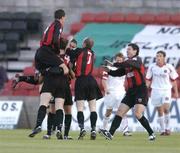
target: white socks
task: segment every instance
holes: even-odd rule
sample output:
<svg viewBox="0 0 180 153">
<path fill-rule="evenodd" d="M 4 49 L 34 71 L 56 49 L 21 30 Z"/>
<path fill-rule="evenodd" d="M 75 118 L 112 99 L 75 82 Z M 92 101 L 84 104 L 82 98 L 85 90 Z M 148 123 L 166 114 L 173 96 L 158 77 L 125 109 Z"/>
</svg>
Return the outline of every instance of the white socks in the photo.
<svg viewBox="0 0 180 153">
<path fill-rule="evenodd" d="M 108 127 L 109 117 L 104 116 L 103 121 L 103 129 L 108 130 Z"/>
<path fill-rule="evenodd" d="M 165 117 L 162 116 L 158 117 L 158 122 L 160 125 L 160 129 L 161 127 L 160 132 L 165 132 L 165 129 L 164 118 Z"/>
<path fill-rule="evenodd" d="M 170 115 L 168 114 L 167 113 L 164 117 L 165 128 L 166 130 L 170 130 L 169 124 L 170 120 Z"/>
</svg>

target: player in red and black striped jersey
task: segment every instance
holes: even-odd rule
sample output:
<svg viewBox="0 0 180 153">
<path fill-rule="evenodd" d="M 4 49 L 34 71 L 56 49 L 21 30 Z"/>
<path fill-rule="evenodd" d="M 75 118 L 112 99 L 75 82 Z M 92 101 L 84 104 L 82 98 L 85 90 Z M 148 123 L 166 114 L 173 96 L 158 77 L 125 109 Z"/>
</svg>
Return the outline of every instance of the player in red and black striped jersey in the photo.
<svg viewBox="0 0 180 153">
<path fill-rule="evenodd" d="M 40 71 L 40 73 L 44 76 L 44 80 L 42 88 L 40 94 L 40 106 L 38 112 L 36 123 L 36 125 L 29 137 L 33 137 L 38 133 L 41 131 L 41 125 L 44 118 L 46 114 L 46 110 L 50 100 L 53 96 L 55 99 L 56 105 L 56 113 L 57 135 L 56 135 L 59 140 L 59 138 L 61 133 L 61 129 L 63 122 L 63 108 L 65 99 L 65 95 L 67 91 L 68 86 L 66 76 L 69 72 L 69 70 L 63 61 L 63 60 L 58 57 L 59 52 L 60 36 L 65 19 L 65 14 L 64 10 L 59 10 L 55 11 L 54 15 L 55 19 L 54 23 L 45 31 L 43 38 L 41 42 L 41 46 L 37 51 L 35 57 L 35 65 L 36 69 Z M 52 67 L 58 67 L 58 74 L 50 74 L 44 73 L 47 69 L 50 73 Z M 61 71 L 61 76 L 60 74 Z"/>
<path fill-rule="evenodd" d="M 70 88 L 70 82 L 71 84 L 70 78 L 73 78 L 72 69 L 70 74 L 70 68 L 69 70 L 69 74 L 67 76 L 66 81 L 68 85 L 68 87 L 66 89 L 65 99 L 64 106 L 65 119 L 64 120 L 64 138 L 63 138 L 62 133 L 61 131 L 60 131 L 58 139 L 65 139 L 68 140 L 73 139 L 69 136 L 69 132 L 71 124 L 72 118 L 72 114 L 71 112 L 73 103 L 72 100 L 72 96 Z M 51 130 L 55 127 L 57 126 L 55 125 L 54 127 L 53 122 L 53 118 L 55 118 L 55 100 L 51 101 L 49 105 L 50 107 L 48 115 L 48 117 L 47 124 L 48 122 L 47 130 L 47 134 L 42 137 L 45 139 L 50 139 L 51 134 Z M 70 57 L 66 54 L 66 47 L 68 43 L 68 40 L 61 38 L 60 47 L 60 52 L 59 56 L 64 62 L 68 67 L 70 61 Z M 76 47 L 75 45 L 74 43 L 74 47 Z M 71 45 L 71 42 L 70 43 Z"/>
<path fill-rule="evenodd" d="M 125 96 L 121 102 L 115 117 L 112 123 L 109 131 L 107 131 L 102 129 L 101 128 L 99 132 L 108 139 L 112 139 L 112 137 L 114 134 L 116 130 L 120 125 L 123 117 L 133 106 L 135 115 L 138 120 L 147 131 L 149 135 L 149 140 L 155 140 L 155 136 L 153 131 L 149 124 L 148 120 L 146 118 L 143 114 L 145 110 L 145 106 L 147 106 L 148 98 L 147 88 L 145 83 L 144 68 L 144 67 L 141 60 L 138 56 L 139 52 L 139 47 L 135 44 L 132 43 L 128 45 L 127 51 L 127 55 L 128 59 L 121 63 L 117 63 L 116 67 L 120 67 L 116 70 L 109 70 L 108 74 L 114 76 L 121 76 L 125 75 L 128 84 L 127 89 L 126 95 Z"/>
<path fill-rule="evenodd" d="M 85 38 L 83 42 L 83 46 L 84 47 L 75 49 L 72 53 L 71 56 L 72 60 L 74 57 L 76 63 L 75 70 L 76 81 L 75 84 L 75 98 L 77 109 L 77 118 L 80 129 L 80 133 L 78 139 L 83 139 L 83 138 L 86 134 L 86 132 L 84 128 L 84 116 L 83 112 L 84 108 L 84 104 L 85 100 L 87 100 L 89 104 L 89 108 L 91 113 L 90 115 L 91 129 L 91 138 L 92 140 L 96 139 L 96 123 L 97 119 L 96 106 L 96 100 L 100 98 L 102 98 L 102 94 L 100 90 L 96 81 L 92 75 L 93 68 L 94 64 L 94 53 L 92 50 L 93 44 L 94 46 L 94 41 L 90 38 Z"/>
<path fill-rule="evenodd" d="M 43 73 L 44 69 L 55 66 L 59 66 L 60 64 L 60 60 L 57 56 L 58 53 L 59 55 L 60 47 L 59 48 L 60 44 L 61 33 L 62 33 L 65 20 L 65 14 L 64 10 L 58 9 L 60 10 L 55 11 L 54 16 L 55 20 L 49 27 L 48 26 L 44 32 L 42 39 L 40 43 L 40 48 L 36 51 L 35 58 L 35 65 L 36 69 Z"/>
</svg>

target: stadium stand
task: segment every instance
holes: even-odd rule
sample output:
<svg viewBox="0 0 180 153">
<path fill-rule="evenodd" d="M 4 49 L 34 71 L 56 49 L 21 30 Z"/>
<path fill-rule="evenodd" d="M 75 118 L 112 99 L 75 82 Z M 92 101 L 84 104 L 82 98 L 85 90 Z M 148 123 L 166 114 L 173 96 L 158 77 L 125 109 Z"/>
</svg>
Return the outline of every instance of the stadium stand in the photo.
<svg viewBox="0 0 180 153">
<path fill-rule="evenodd" d="M 124 14 L 120 13 L 111 13 L 109 18 L 109 22 L 113 23 L 117 23 L 124 22 Z"/>
<path fill-rule="evenodd" d="M 38 12 L 30 12 L 32 13 L 18 12 L 13 13 L 5 12 L 1 12 L 0 15 L 0 29 L 0 54 L 3 54 L 7 52 L 7 50 L 15 50 L 15 51 L 19 49 L 17 44 L 24 39 L 21 36 L 25 37 L 25 35 L 35 33 L 39 33 L 42 20 L 42 15 Z M 180 24 L 180 13 L 173 14 L 161 13 L 157 14 L 147 13 L 143 13 L 139 14 L 135 13 L 127 13 L 115 12 L 111 13 L 103 12 L 94 13 L 88 12 L 83 12 L 79 22 L 75 22 L 71 24 L 70 29 L 70 34 L 63 34 L 66 38 L 71 35 L 75 35 L 77 33 L 88 23 L 130 23 L 135 24 L 133 23 L 148 24 L 173 24 L 177 25 Z M 24 84 L 20 84 L 13 92 L 9 85 L 12 80 L 10 80 L 5 87 L 5 88 L 1 94 L 6 94 L 8 93 L 12 95 L 30 95 L 35 96 L 39 95 L 38 86 L 31 86 Z M 102 90 L 102 85 L 100 80 L 102 69 L 97 67 L 93 72 L 93 74 Z M 35 70 L 33 66 L 25 67 L 22 74 L 26 75 L 33 75 Z M 72 81 L 72 89 L 74 89 L 74 81 Z M 25 89 L 22 91 L 18 87 Z M 9 33 L 9 29 L 13 29 Z M 11 46 L 10 44 L 11 41 Z"/>
<path fill-rule="evenodd" d="M 108 13 L 104 12 L 96 14 L 95 19 L 94 17 L 94 22 L 100 23 L 109 22 L 109 19 L 110 15 Z"/>
<path fill-rule="evenodd" d="M 174 24 L 170 22 L 170 14 L 164 13 L 160 13 L 161 14 L 157 14 L 155 17 L 155 23 L 158 24 Z"/>
<path fill-rule="evenodd" d="M 172 23 L 176 25 L 180 25 L 180 13 L 175 13 L 177 14 L 171 14 L 170 17 L 170 23 Z"/>
<path fill-rule="evenodd" d="M 139 22 L 143 24 L 154 24 L 155 20 L 155 15 L 150 13 L 145 13 L 140 15 L 140 19 Z"/>
<path fill-rule="evenodd" d="M 94 22 L 94 21 L 96 14 L 87 12 L 86 13 L 82 13 L 81 18 L 81 22 L 85 23 Z"/>
</svg>

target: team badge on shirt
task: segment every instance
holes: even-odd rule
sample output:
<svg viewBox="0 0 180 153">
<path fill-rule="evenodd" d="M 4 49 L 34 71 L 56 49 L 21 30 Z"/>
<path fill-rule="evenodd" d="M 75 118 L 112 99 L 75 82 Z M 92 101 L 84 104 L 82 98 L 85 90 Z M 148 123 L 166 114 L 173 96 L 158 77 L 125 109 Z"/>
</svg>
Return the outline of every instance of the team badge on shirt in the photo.
<svg viewBox="0 0 180 153">
<path fill-rule="evenodd" d="M 164 73 L 167 73 L 167 70 L 164 70 Z"/>
</svg>

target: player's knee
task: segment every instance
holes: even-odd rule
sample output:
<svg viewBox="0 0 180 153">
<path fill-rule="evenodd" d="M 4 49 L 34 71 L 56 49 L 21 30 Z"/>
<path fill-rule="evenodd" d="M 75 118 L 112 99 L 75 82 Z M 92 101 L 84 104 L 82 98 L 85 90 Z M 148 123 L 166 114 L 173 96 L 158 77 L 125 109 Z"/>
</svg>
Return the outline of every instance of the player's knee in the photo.
<svg viewBox="0 0 180 153">
<path fill-rule="evenodd" d="M 142 116 L 142 112 L 136 111 L 134 113 L 137 119 L 140 119 Z"/>
</svg>

